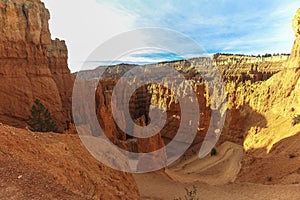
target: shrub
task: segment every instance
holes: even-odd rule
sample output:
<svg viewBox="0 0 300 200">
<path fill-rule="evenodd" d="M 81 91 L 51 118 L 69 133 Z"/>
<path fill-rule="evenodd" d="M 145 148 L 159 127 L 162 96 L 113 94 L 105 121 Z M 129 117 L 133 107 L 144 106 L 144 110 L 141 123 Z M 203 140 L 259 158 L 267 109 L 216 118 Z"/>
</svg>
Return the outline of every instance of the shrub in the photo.
<svg viewBox="0 0 300 200">
<path fill-rule="evenodd" d="M 298 115 L 294 117 L 293 120 L 292 125 L 295 126 L 295 125 L 300 123 L 300 115 Z"/>
<path fill-rule="evenodd" d="M 185 197 L 184 195 L 184 199 L 180 197 L 178 198 L 173 199 L 176 200 L 199 200 L 199 198 L 197 193 L 197 189 L 194 185 L 193 188 L 194 189 L 189 190 L 191 189 L 185 188 L 186 192 Z"/>
<path fill-rule="evenodd" d="M 217 151 L 214 147 L 211 151 L 211 156 L 215 156 L 217 153 Z"/>
<path fill-rule="evenodd" d="M 41 100 L 36 99 L 34 102 L 34 104 L 31 109 L 31 114 L 29 118 L 28 123 L 30 130 L 37 132 L 57 132 L 57 129 L 56 124 L 52 119 L 50 113 L 46 107 L 39 101 Z"/>
</svg>

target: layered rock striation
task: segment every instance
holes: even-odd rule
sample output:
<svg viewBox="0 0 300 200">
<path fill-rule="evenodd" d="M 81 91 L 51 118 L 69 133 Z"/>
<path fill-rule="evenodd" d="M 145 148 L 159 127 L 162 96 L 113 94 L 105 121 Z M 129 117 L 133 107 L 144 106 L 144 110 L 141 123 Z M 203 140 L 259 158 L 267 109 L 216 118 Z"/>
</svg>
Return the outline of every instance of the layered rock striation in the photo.
<svg viewBox="0 0 300 200">
<path fill-rule="evenodd" d="M 293 27 L 296 37 L 291 54 L 259 57 L 235 55 L 214 55 L 212 59 L 206 58 L 199 58 L 186 61 L 178 61 L 154 64 L 158 68 L 165 66 L 172 67 L 182 74 L 189 82 L 197 97 L 200 109 L 200 119 L 196 137 L 193 143 L 191 150 L 199 148 L 209 128 L 211 117 L 211 105 L 210 92 L 204 79 L 193 63 L 201 60 L 204 70 L 208 64 L 218 68 L 225 86 L 227 98 L 227 110 L 225 122 L 219 142 L 229 141 L 243 145 L 247 155 L 244 162 L 249 164 L 253 157 L 261 156 L 261 152 L 269 153 L 275 145 L 284 139 L 299 133 L 299 125 L 293 126 L 292 121 L 293 117 L 300 114 L 299 96 L 300 92 L 299 80 L 300 74 L 300 50 L 299 19 L 299 9 L 293 21 Z M 124 74 L 136 66 L 122 65 L 110 66 L 99 83 L 96 91 L 96 112 L 101 126 L 108 137 L 115 143 L 125 149 L 135 152 L 147 152 L 156 150 L 169 143 L 175 137 L 181 122 L 181 109 L 175 94 L 161 85 L 150 84 L 140 88 L 132 94 L 127 93 L 125 86 L 115 105 L 111 105 L 111 97 L 115 86 Z M 167 117 L 164 128 L 154 137 L 142 140 L 128 135 L 121 130 L 114 121 L 111 106 L 122 104 L 123 98 L 131 95 L 129 104 L 131 117 L 139 126 L 146 126 L 151 120 L 148 114 L 150 105 L 154 105 L 165 110 Z M 89 80 L 95 78 L 90 70 L 85 77 Z M 189 87 L 188 84 L 176 89 L 183 92 Z M 137 80 L 128 80 L 129 86 Z M 152 76 L 145 73 L 146 78 Z M 123 117 L 120 113 L 118 117 Z"/>
<path fill-rule="evenodd" d="M 175 69 L 185 77 L 190 82 L 179 87 L 181 88 L 172 88 L 176 91 L 181 91 L 182 94 L 191 87 L 193 91 L 196 95 L 200 110 L 200 119 L 196 137 L 193 143 L 196 148 L 200 146 L 207 132 L 210 125 L 211 115 L 211 105 L 210 92 L 207 86 L 207 83 L 202 76 L 207 66 L 212 66 L 218 68 L 222 77 L 227 93 L 229 101 L 227 115 L 223 132 L 224 137 L 222 141 L 228 140 L 243 144 L 244 134 L 251 128 L 247 125 L 243 126 L 243 124 L 246 119 L 248 112 L 240 112 L 239 108 L 240 104 L 236 104 L 236 100 L 239 96 L 239 89 L 240 85 L 249 85 L 267 80 L 279 71 L 283 69 L 283 63 L 286 63 L 288 56 L 274 56 L 269 58 L 261 59 L 244 56 L 215 55 L 212 59 L 208 58 L 200 58 L 184 61 L 167 62 L 146 66 L 146 68 L 153 66 L 159 69 L 167 66 Z M 151 120 L 148 115 L 150 106 L 156 106 L 166 111 L 167 117 L 164 128 L 153 138 L 149 138 L 150 143 L 149 146 L 144 145 L 146 140 L 132 137 L 122 131 L 115 122 L 113 116 L 111 106 L 111 97 L 115 86 L 123 75 L 137 65 L 127 65 L 121 64 L 108 67 L 104 73 L 97 87 L 96 94 L 96 110 L 99 122 L 103 130 L 112 141 L 125 149 L 137 152 L 147 152 L 155 150 L 169 143 L 177 133 L 181 124 L 181 109 L 177 98 L 180 93 L 175 94 L 170 90 L 161 85 L 155 84 L 146 85 L 138 89 L 132 94 L 127 94 L 127 90 L 125 84 L 121 94 L 117 95 L 120 97 L 115 104 L 123 105 L 123 99 L 131 95 L 129 104 L 131 117 L 138 124 L 142 122 L 145 127 Z M 99 75 L 97 72 L 101 67 L 93 71 L 81 72 L 80 77 L 87 80 L 93 85 L 97 85 L 95 78 Z M 128 85 L 134 85 L 136 80 L 132 79 L 128 79 Z M 243 103 L 244 108 L 250 111 L 253 108 Z M 152 74 L 145 72 L 145 77 L 151 79 Z M 201 63 L 201 71 L 196 67 L 195 63 Z M 257 120 L 261 119 L 258 113 L 253 117 Z M 209 75 L 214 77 L 214 74 Z M 189 123 L 194 123 L 193 120 Z"/>
<path fill-rule="evenodd" d="M 63 131 L 66 127 L 66 121 L 71 119 L 71 95 L 73 80 L 67 65 L 68 52 L 64 41 L 56 40 L 52 41 L 48 24 L 50 17 L 49 11 L 45 8 L 44 4 L 38 0 L 3 0 L 0 3 L 0 73 L 1 78 L 0 81 L 1 86 L 0 93 L 0 121 L 4 123 L 19 127 L 24 127 L 29 116 L 31 107 L 35 99 L 40 99 L 43 104 L 48 108 L 54 120 L 56 121 L 59 131 Z"/>
<path fill-rule="evenodd" d="M 35 184 L 36 188 L 48 188 L 45 192 L 54 185 L 63 190 L 53 190 L 49 196 L 60 198 L 64 195 L 62 191 L 70 191 L 67 198 L 89 199 L 138 199 L 139 195 L 133 177 L 129 174 L 114 171 L 96 161 L 80 144 L 79 138 L 75 135 L 76 131 L 68 130 L 72 135 L 50 135 L 46 133 L 41 136 L 43 139 L 37 140 L 40 136 L 29 131 L 8 126 L 25 127 L 32 106 L 35 99 L 39 99 L 49 110 L 58 127 L 60 132 L 67 128 L 67 121 L 71 121 L 71 101 L 74 78 L 71 74 L 67 64 L 68 52 L 65 42 L 58 39 L 51 40 L 48 23 L 50 17 L 49 12 L 40 0 L 2 0 L 0 4 L 0 110 L 0 122 L 8 125 L 1 125 L 2 147 L 6 149 L 9 154 L 1 154 L 2 163 L 8 163 L 8 166 L 3 166 L 2 172 L 9 171 L 3 182 L 13 183 L 13 181 L 10 168 L 20 168 L 24 173 L 23 178 L 32 182 L 32 178 L 38 180 Z M 26 198 L 40 197 L 43 190 L 32 192 L 32 185 L 25 182 L 19 182 L 17 191 L 24 192 Z M 70 160 L 75 160 L 75 164 L 71 164 Z M 68 155 L 74 158 L 68 160 Z M 75 159 L 77 155 L 82 160 Z M 18 164 L 11 165 L 11 161 Z M 53 149 L 51 139 L 53 139 Z M 30 187 L 28 193 L 28 184 Z M 80 163 L 76 168 L 76 164 Z"/>
</svg>

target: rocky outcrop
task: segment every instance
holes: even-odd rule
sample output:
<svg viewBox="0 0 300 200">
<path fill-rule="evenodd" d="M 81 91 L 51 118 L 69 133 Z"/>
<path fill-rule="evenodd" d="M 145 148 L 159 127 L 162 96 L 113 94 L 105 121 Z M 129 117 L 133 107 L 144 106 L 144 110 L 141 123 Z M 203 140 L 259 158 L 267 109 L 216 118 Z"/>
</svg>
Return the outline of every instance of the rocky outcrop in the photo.
<svg viewBox="0 0 300 200">
<path fill-rule="evenodd" d="M 18 127 L 24 127 L 29 116 L 31 107 L 35 99 L 40 99 L 43 104 L 48 108 L 54 120 L 56 121 L 59 131 L 63 131 L 66 127 L 66 121 L 70 119 L 71 101 L 71 95 L 73 80 L 67 65 L 67 50 L 64 42 L 59 40 L 51 41 L 51 38 L 48 25 L 48 21 L 50 17 L 49 11 L 45 8 L 44 4 L 38 0 L 5 0 L 0 2 L 0 31 L 1 35 L 0 42 L 0 82 L 1 86 L 0 91 L 0 121 Z"/>
<path fill-rule="evenodd" d="M 124 149 L 129 150 L 133 152 L 151 152 L 159 149 L 164 146 L 164 142 L 161 138 L 161 133 L 147 139 L 135 138 L 123 132 L 118 126 L 115 122 L 113 117 L 111 101 L 112 92 L 117 80 L 113 79 L 114 80 L 108 79 L 108 80 L 100 82 L 97 88 L 96 95 L 96 111 L 98 118 L 100 124 L 103 131 L 110 140 Z M 149 109 L 151 97 L 145 87 L 135 92 L 130 102 L 130 110 L 131 116 L 135 123 L 140 126 L 147 126 L 149 118 L 148 114 L 147 109 Z M 117 100 L 122 101 L 122 98 Z"/>
<path fill-rule="evenodd" d="M 228 123 L 231 127 L 224 135 L 235 135 L 235 137 L 239 136 L 242 140 L 244 144 L 244 148 L 247 150 L 261 148 L 266 148 L 268 152 L 271 150 L 273 145 L 285 138 L 293 135 L 297 133 L 297 129 L 292 124 L 292 118 L 300 113 L 299 94 L 300 83 L 299 79 L 300 75 L 299 65 L 300 61 L 300 45 L 299 47 L 300 36 L 296 34 L 297 38 L 296 39 L 288 61 L 282 65 L 282 70 L 266 81 L 253 84 L 249 82 L 237 84 L 227 84 L 229 108 L 237 110 L 236 116 L 244 116 L 239 119 L 245 119 L 244 123 L 236 123 L 236 120 L 229 120 Z M 296 33 L 299 27 L 299 24 L 294 22 L 299 20 L 299 14 L 300 10 L 299 9 L 293 21 L 293 27 Z M 232 131 L 245 126 L 246 123 L 247 128 L 239 132 L 239 133 Z M 298 24 L 297 28 L 294 24 Z"/>
<path fill-rule="evenodd" d="M 49 14 L 43 3 L 38 0 L 2 0 L 0 4 L 0 85 L 0 123 L 7 124 L 19 127 L 25 127 L 29 116 L 31 107 L 35 99 L 39 99 L 48 108 L 60 131 L 66 129 L 66 122 L 71 116 L 71 103 L 73 80 L 67 65 L 68 52 L 64 41 L 57 40 L 51 40 L 48 26 Z M 22 180 L 15 189 L 17 193 L 24 193 L 20 198 L 53 198 L 63 199 L 65 190 L 69 199 L 75 198 L 82 199 L 139 199 L 139 194 L 133 178 L 130 174 L 115 171 L 99 163 L 82 147 L 81 142 L 74 130 L 71 134 L 45 134 L 38 140 L 41 135 L 22 129 L 15 128 L 5 125 L 0 125 L 1 147 L 6 153 L 0 155 L 1 163 L 6 163 L 1 168 L 3 174 L 7 174 L 4 178 L 4 183 L 15 185 L 12 178 L 17 170 L 23 173 Z M 50 193 L 47 197 L 45 193 Z M 38 188 L 37 190 L 31 188 Z"/>
<path fill-rule="evenodd" d="M 247 152 L 244 157 L 242 170 L 239 176 L 239 181 L 244 181 L 256 183 L 271 184 L 294 184 L 299 183 L 299 172 L 297 175 L 299 152 L 299 132 L 300 124 L 293 124 L 293 118 L 300 114 L 300 72 L 299 68 L 300 60 L 300 36 L 299 32 L 300 28 L 300 10 L 299 8 L 293 20 L 293 27 L 296 38 L 292 49 L 290 58 L 287 63 L 284 70 L 275 75 L 268 80 L 260 84 L 249 86 L 247 87 L 252 89 L 251 93 L 245 85 L 238 88 L 245 93 L 243 97 L 239 96 L 236 102 L 239 104 L 246 101 L 250 104 L 252 108 L 263 115 L 267 123 L 262 127 L 254 123 L 252 128 L 245 134 L 244 144 L 244 148 Z"/>
<path fill-rule="evenodd" d="M 179 103 L 175 94 L 161 85 L 152 84 L 139 88 L 130 98 L 130 112 L 132 120 L 139 121 L 142 117 L 147 125 L 150 120 L 148 114 L 150 105 L 154 105 L 166 111 L 167 115 L 166 123 L 164 127 L 159 133 L 164 142 L 159 145 L 151 145 L 158 141 L 150 139 L 151 143 L 138 147 L 140 143 L 146 144 L 140 139 L 134 138 L 121 131 L 114 121 L 111 108 L 111 97 L 115 86 L 119 80 L 124 74 L 135 66 L 123 64 L 109 67 L 104 74 L 97 88 L 96 95 L 96 102 L 98 119 L 102 128 L 106 134 L 114 143 L 119 145 L 128 150 L 136 152 L 147 152 L 155 150 L 163 144 L 168 144 L 175 136 L 181 123 L 181 109 Z M 177 70 L 187 79 L 191 81 L 193 89 L 198 99 L 200 111 L 200 120 L 197 135 L 193 143 L 195 147 L 200 146 L 207 132 L 210 122 L 211 115 L 209 91 L 206 84 L 198 70 L 193 63 L 200 62 L 204 65 L 214 65 L 219 68 L 228 91 L 229 101 L 234 102 L 237 95 L 235 93 L 239 84 L 251 84 L 257 82 L 265 81 L 282 69 L 282 64 L 285 63 L 288 56 L 275 56 L 271 58 L 255 58 L 248 56 L 236 56 L 214 55 L 213 59 L 205 58 L 199 58 L 186 61 L 180 61 L 160 63 L 153 65 L 159 68 L 165 66 L 171 67 Z M 242 144 L 244 138 L 243 134 L 251 128 L 248 126 L 242 127 L 241 125 L 248 117 L 247 112 L 240 113 L 236 106 L 231 106 L 227 114 L 224 130 L 224 138 Z M 82 72 L 80 76 L 88 80 L 97 77 L 97 69 L 93 71 Z M 120 98 L 117 100 L 116 105 L 122 105 L 123 97 L 128 97 L 125 86 L 121 91 L 125 94 L 119 94 Z M 176 91 L 185 91 L 189 85 L 183 85 Z M 253 119 L 260 120 L 258 112 Z M 135 80 L 129 80 L 129 85 L 134 83 Z M 146 77 L 150 78 L 152 74 L 145 74 Z M 243 106 L 249 110 L 253 110 L 248 106 Z M 235 120 L 240 120 L 240 123 L 232 123 L 233 121 L 238 122 Z"/>
<path fill-rule="evenodd" d="M 70 75 L 70 70 L 69 70 L 67 61 L 68 59 L 68 50 L 66 45 L 64 41 L 60 41 L 59 39 L 56 39 L 51 41 L 51 43 L 48 47 L 47 51 L 48 55 L 48 64 L 53 78 L 55 82 L 58 89 L 62 104 L 62 112 L 66 118 L 66 120 L 71 121 L 71 113 L 72 101 L 71 103 L 72 92 L 74 81 L 74 77 Z M 66 121 L 61 121 L 64 122 Z"/>
<path fill-rule="evenodd" d="M 298 145 L 296 145 L 299 137 L 299 125 L 293 124 L 293 118 L 300 114 L 300 96 L 300 72 L 299 68 L 300 58 L 300 45 L 299 47 L 300 36 L 298 32 L 300 26 L 299 19 L 299 9 L 293 21 L 293 27 L 296 37 L 290 56 L 287 62 L 282 66 L 282 70 L 265 81 L 252 84 L 249 82 L 232 85 L 228 85 L 227 91 L 229 91 L 229 108 L 235 111 L 232 118 L 227 118 L 228 129 L 223 134 L 225 140 L 229 138 L 236 142 L 236 136 L 240 138 L 239 142 L 242 142 L 246 153 L 244 157 L 242 168 L 240 175 L 240 181 L 256 182 L 267 184 L 294 184 L 298 181 L 295 168 L 296 161 L 292 159 L 294 155 L 298 155 Z"/>
<path fill-rule="evenodd" d="M 293 48 L 291 52 L 291 58 L 290 58 L 288 67 L 290 68 L 294 68 L 295 70 L 299 70 L 300 68 L 299 53 L 300 55 L 300 9 L 298 9 L 296 14 L 293 19 L 292 24 L 293 22 L 293 30 L 295 34 L 296 38 L 296 39 L 294 42 Z"/>
<path fill-rule="evenodd" d="M 292 26 L 294 33 L 296 37 L 297 38 L 300 34 L 300 7 L 297 11 L 297 12 L 294 17 L 292 21 Z"/>
<path fill-rule="evenodd" d="M 246 150 L 254 148 L 272 148 L 272 145 L 281 139 L 296 133 L 284 131 L 280 134 L 274 136 L 277 130 L 272 124 L 279 124 L 284 122 L 287 127 L 291 126 L 290 120 L 298 111 L 299 105 L 297 93 L 299 86 L 298 85 L 299 73 L 294 70 L 299 64 L 299 43 L 297 38 L 291 54 L 255 56 L 233 55 L 225 55 L 221 54 L 215 55 L 211 59 L 207 58 L 200 58 L 184 61 L 167 62 L 155 64 L 158 69 L 166 65 L 175 69 L 185 76 L 192 84 L 193 91 L 197 94 L 200 110 L 200 120 L 197 135 L 193 143 L 192 149 L 197 149 L 201 144 L 210 124 L 211 115 L 210 102 L 210 95 L 205 82 L 196 68 L 193 62 L 201 61 L 204 66 L 212 65 L 218 68 L 222 76 L 226 90 L 228 100 L 226 118 L 219 143 L 226 141 L 231 141 L 243 145 Z M 142 142 L 137 138 L 132 137 L 121 131 L 114 121 L 111 111 L 111 97 L 115 86 L 123 74 L 135 66 L 121 64 L 109 67 L 99 84 L 96 91 L 96 107 L 98 119 L 102 128 L 111 141 L 125 149 L 135 152 L 147 152 L 156 150 L 163 145 L 167 145 L 174 137 L 178 131 L 180 125 L 181 115 L 181 109 L 175 95 L 167 89 L 160 85 L 152 84 L 139 88 L 130 98 L 130 110 L 131 118 L 138 124 L 147 125 L 150 120 L 148 114 L 150 105 L 155 105 L 166 111 L 167 115 L 165 126 L 159 133 L 155 139 L 151 138 L 148 141 Z M 125 86 L 115 105 L 122 104 L 123 98 L 128 96 Z M 84 78 L 91 79 L 96 77 L 93 71 L 89 71 Z M 188 88 L 183 85 L 177 90 L 184 91 Z M 145 74 L 146 77 L 151 77 L 151 74 Z M 134 84 L 133 78 L 129 83 Z M 266 134 L 269 130 L 272 134 Z"/>
</svg>

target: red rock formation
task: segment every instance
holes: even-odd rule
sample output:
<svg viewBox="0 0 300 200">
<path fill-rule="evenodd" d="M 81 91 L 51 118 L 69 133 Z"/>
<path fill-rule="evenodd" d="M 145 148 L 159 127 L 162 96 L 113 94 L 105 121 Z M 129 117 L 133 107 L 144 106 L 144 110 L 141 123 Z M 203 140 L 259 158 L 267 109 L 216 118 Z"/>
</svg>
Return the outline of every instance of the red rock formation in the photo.
<svg viewBox="0 0 300 200">
<path fill-rule="evenodd" d="M 120 130 L 117 124 L 115 123 L 112 112 L 111 101 L 112 92 L 117 80 L 113 79 L 109 79 L 100 82 L 97 88 L 96 95 L 96 111 L 98 118 L 100 124 L 103 131 L 110 140 L 121 147 L 127 150 L 131 150 L 133 152 L 149 152 L 157 150 L 165 145 L 161 138 L 160 133 L 150 138 L 145 139 L 135 138 L 127 134 Z M 146 126 L 148 116 L 147 109 L 149 109 L 150 101 L 151 96 L 148 95 L 146 88 L 141 88 L 133 94 L 133 98 L 131 98 L 130 105 L 130 111 L 133 119 L 137 125 L 142 126 Z M 117 101 L 121 102 L 122 98 Z"/>
<path fill-rule="evenodd" d="M 57 40 L 51 41 L 48 23 L 50 16 L 49 12 L 45 7 L 43 3 L 38 0 L 5 0 L 0 2 L 0 31 L 1 35 L 0 40 L 0 82 L 1 86 L 0 93 L 0 121 L 12 125 L 19 127 L 24 127 L 29 116 L 31 107 L 35 99 L 40 99 L 43 104 L 50 110 L 52 117 L 56 122 L 60 132 L 66 127 L 66 120 L 70 118 L 71 102 L 71 95 L 73 79 L 67 66 L 67 51 L 64 43 Z"/>
<path fill-rule="evenodd" d="M 131 117 L 137 125 L 146 126 L 150 120 L 148 114 L 150 105 L 155 105 L 166 110 L 167 118 L 164 128 L 154 136 L 146 139 L 135 138 L 121 131 L 114 121 L 111 105 L 111 97 L 115 86 L 119 79 L 114 74 L 113 78 L 107 78 L 100 81 L 96 91 L 96 111 L 101 128 L 113 143 L 127 150 L 134 152 L 151 152 L 159 149 L 170 142 L 177 133 L 180 125 L 181 112 L 179 103 L 178 103 L 176 95 L 169 90 L 162 86 L 154 84 L 146 85 L 136 90 L 130 98 L 129 106 Z M 207 92 L 203 83 L 198 83 L 194 80 L 194 90 L 197 95 L 201 112 L 200 127 L 199 125 L 198 134 L 194 142 L 195 145 L 200 145 L 204 137 L 210 122 L 210 110 L 207 103 L 206 94 Z M 124 84 L 123 94 L 118 94 L 119 97 L 114 106 L 122 105 L 123 100 L 129 95 Z M 202 77 L 195 78 L 195 74 L 188 71 L 186 75 L 188 79 L 194 78 L 199 80 Z M 179 68 L 186 62 L 180 61 L 180 62 L 172 63 L 173 67 Z M 187 85 L 183 85 L 178 91 L 185 92 Z M 117 118 L 123 117 L 121 113 Z M 161 66 L 165 64 L 157 64 Z M 146 166 L 138 166 L 142 168 Z M 162 159 L 161 162 L 165 162 Z"/>
<path fill-rule="evenodd" d="M 66 126 L 66 120 L 70 119 L 71 111 L 71 97 L 73 82 L 73 78 L 67 66 L 67 57 L 68 52 L 64 41 L 51 40 L 48 26 L 49 14 L 43 3 L 38 0 L 2 0 L 0 4 L 0 86 L 0 122 L 20 127 L 24 127 L 29 116 L 31 107 L 37 97 L 48 108 L 60 131 L 63 131 Z M 74 192 L 74 199 L 79 195 L 83 198 L 109 199 L 138 199 L 138 192 L 132 176 L 122 172 L 117 172 L 99 163 L 81 148 L 79 139 L 76 135 L 72 136 L 64 135 L 49 136 L 43 133 L 44 140 L 36 143 L 33 137 L 39 138 L 28 131 L 5 126 L 1 127 L 2 145 L 5 149 L 13 148 L 9 151 L 17 164 L 12 167 L 20 167 L 27 171 L 26 166 L 33 171 L 24 174 L 35 174 L 43 171 L 42 180 L 36 183 L 37 187 L 41 187 L 47 178 L 54 185 L 60 185 Z M 62 145 L 65 151 L 72 149 L 74 154 L 72 159 L 67 159 L 64 152 L 60 158 L 58 153 L 63 151 L 54 144 L 53 149 L 46 150 L 51 142 L 52 137 Z M 84 159 L 78 162 L 78 168 L 68 161 L 76 159 L 75 154 Z M 17 189 L 26 192 L 27 184 Z M 45 155 L 49 153 L 57 156 L 52 159 Z M 7 176 L 5 180 L 11 182 L 11 177 Z M 5 170 L 12 171 L 8 168 L 1 167 Z M 5 156 L 4 161 L 8 161 Z"/>
<path fill-rule="evenodd" d="M 281 71 L 272 76 L 271 78 L 265 81 L 252 84 L 250 82 L 244 83 L 235 83 L 227 84 L 227 90 L 229 94 L 228 98 L 229 106 L 229 110 L 225 128 L 223 132 L 224 140 L 228 140 L 230 138 L 235 142 L 244 143 L 244 147 L 248 150 L 252 148 L 265 148 L 269 151 L 275 143 L 286 137 L 293 135 L 293 128 L 291 124 L 292 118 L 300 112 L 299 98 L 300 58 L 300 37 L 299 33 L 300 21 L 300 10 L 299 8 L 293 20 L 293 27 L 296 38 L 289 58 L 287 62 L 282 64 Z M 279 129 L 276 125 L 279 124 L 284 129 L 279 132 Z"/>
<path fill-rule="evenodd" d="M 58 89 L 62 104 L 62 112 L 67 118 L 65 119 L 70 120 L 71 120 L 71 110 L 72 104 L 71 100 L 72 94 L 72 90 L 74 82 L 74 77 L 70 75 L 70 70 L 69 70 L 67 61 L 68 59 L 68 50 L 66 45 L 64 41 L 61 41 L 57 39 L 51 41 L 51 43 L 48 47 L 48 60 L 50 71 Z"/>
<path fill-rule="evenodd" d="M 240 105 L 247 103 L 262 116 L 265 118 L 265 126 L 262 126 L 258 123 L 252 123 L 251 129 L 245 133 L 244 148 L 247 152 L 244 157 L 242 170 L 239 176 L 240 181 L 244 181 L 267 184 L 295 184 L 299 182 L 299 175 L 297 171 L 299 160 L 293 158 L 299 155 L 299 125 L 293 123 L 293 118 L 300 114 L 300 72 L 299 68 L 300 60 L 300 37 L 299 33 L 300 27 L 300 10 L 299 8 L 293 20 L 293 27 L 296 37 L 291 54 L 290 58 L 284 69 L 265 82 L 249 86 L 241 86 L 238 88 L 242 94 L 238 95 L 235 102 Z M 249 111 L 246 115 L 253 115 Z"/>
</svg>

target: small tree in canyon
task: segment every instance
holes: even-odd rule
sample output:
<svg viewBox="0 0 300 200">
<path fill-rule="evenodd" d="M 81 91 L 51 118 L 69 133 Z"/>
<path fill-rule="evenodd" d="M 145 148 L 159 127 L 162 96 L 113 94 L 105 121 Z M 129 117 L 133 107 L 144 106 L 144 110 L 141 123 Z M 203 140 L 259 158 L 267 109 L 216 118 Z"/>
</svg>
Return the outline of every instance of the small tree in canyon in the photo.
<svg viewBox="0 0 300 200">
<path fill-rule="evenodd" d="M 197 193 L 197 189 L 194 185 L 192 189 L 185 188 L 186 194 L 184 197 L 184 199 L 180 197 L 178 198 L 174 198 L 174 200 L 199 200 L 199 198 Z"/>
<path fill-rule="evenodd" d="M 300 115 L 298 115 L 294 117 L 293 120 L 292 125 L 294 126 L 300 123 Z"/>
<path fill-rule="evenodd" d="M 29 118 L 28 123 L 30 130 L 37 132 L 57 132 L 57 129 L 56 124 L 52 119 L 50 113 L 46 107 L 41 103 L 39 99 L 34 100 L 34 104 L 31 109 L 31 114 Z"/>
</svg>

